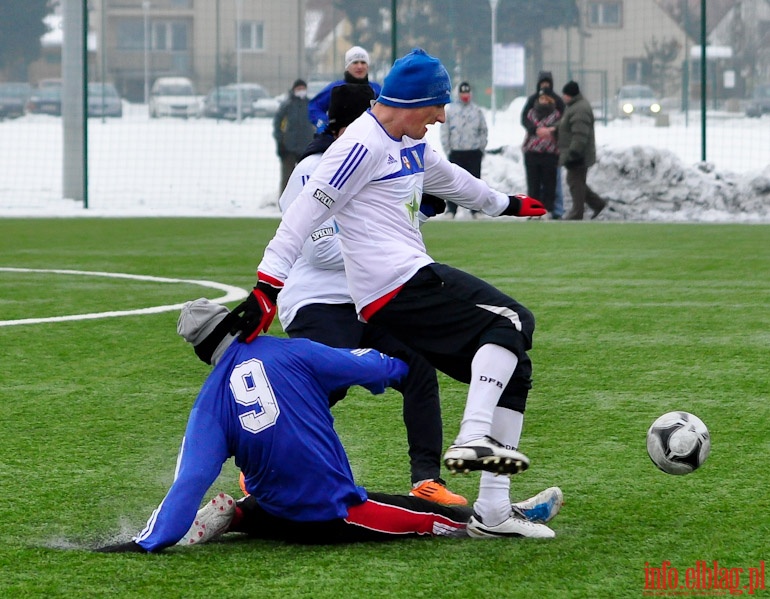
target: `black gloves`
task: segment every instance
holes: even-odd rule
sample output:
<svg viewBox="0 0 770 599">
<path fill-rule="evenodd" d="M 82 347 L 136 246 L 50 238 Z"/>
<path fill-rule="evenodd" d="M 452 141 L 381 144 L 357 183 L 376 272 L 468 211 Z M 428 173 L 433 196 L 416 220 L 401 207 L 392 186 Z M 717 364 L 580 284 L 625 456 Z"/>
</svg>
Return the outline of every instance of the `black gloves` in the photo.
<svg viewBox="0 0 770 599">
<path fill-rule="evenodd" d="M 150 553 L 133 541 L 124 543 L 111 545 L 95 549 L 95 552 L 104 553 L 128 553 L 132 552 L 137 553 Z"/>
<path fill-rule="evenodd" d="M 548 212 L 544 205 L 540 201 L 523 194 L 517 194 L 509 197 L 509 206 L 500 214 L 508 216 L 533 217 L 542 216 Z"/>
<path fill-rule="evenodd" d="M 258 282 L 247 298 L 232 311 L 236 318 L 231 331 L 234 334 L 240 331 L 238 339 L 244 342 L 251 342 L 261 332 L 267 332 L 277 312 L 276 306 L 277 296 L 283 284 L 276 280 L 258 273 Z"/>
<path fill-rule="evenodd" d="M 446 208 L 446 202 L 442 199 L 434 195 L 427 193 L 423 193 L 420 206 L 420 210 L 428 219 L 444 212 Z"/>
</svg>

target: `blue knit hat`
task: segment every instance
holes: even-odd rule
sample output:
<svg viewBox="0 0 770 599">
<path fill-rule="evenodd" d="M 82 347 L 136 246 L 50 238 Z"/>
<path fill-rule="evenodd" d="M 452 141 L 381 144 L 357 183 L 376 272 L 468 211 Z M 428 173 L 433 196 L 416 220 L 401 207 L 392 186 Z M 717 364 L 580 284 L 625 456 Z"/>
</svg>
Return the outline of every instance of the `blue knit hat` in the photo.
<svg viewBox="0 0 770 599">
<path fill-rule="evenodd" d="M 381 93 L 377 99 L 378 103 L 399 108 L 415 108 L 428 106 L 449 104 L 451 100 L 451 84 L 448 72 L 438 59 L 429 55 L 422 48 L 415 48 L 410 53 L 395 61 L 389 73 L 385 78 Z"/>
</svg>

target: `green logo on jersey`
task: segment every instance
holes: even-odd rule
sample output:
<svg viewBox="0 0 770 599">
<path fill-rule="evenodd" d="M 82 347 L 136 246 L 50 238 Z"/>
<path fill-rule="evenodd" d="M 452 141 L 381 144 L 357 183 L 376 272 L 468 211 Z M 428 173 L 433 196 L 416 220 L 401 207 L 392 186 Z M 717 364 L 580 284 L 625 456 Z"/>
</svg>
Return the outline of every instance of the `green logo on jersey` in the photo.
<svg viewBox="0 0 770 599">
<path fill-rule="evenodd" d="M 405 205 L 411 221 L 414 225 L 417 215 L 419 211 L 420 205 L 417 199 L 416 193 L 413 193 L 411 201 Z"/>
</svg>

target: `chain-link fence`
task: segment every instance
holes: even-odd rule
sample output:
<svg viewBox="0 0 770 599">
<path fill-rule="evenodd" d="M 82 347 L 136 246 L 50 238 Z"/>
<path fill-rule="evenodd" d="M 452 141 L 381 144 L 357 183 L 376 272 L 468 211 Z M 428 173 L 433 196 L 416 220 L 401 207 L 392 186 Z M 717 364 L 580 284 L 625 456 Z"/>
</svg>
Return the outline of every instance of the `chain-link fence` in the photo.
<svg viewBox="0 0 770 599">
<path fill-rule="evenodd" d="M 519 146 L 522 136 L 516 99 L 534 93 L 539 71 L 550 70 L 558 93 L 568 80 L 575 79 L 595 109 L 598 144 L 650 146 L 678 152 L 686 162 L 712 161 L 717 169 L 761 170 L 770 160 L 770 38 L 770 2 L 763 0 L 492 0 L 98 0 L 74 3 L 88 24 L 82 40 L 89 118 L 82 122 L 84 197 L 67 198 L 65 170 L 73 159 L 64 141 L 67 117 L 61 117 L 63 64 L 72 43 L 62 22 L 72 0 L 42 11 L 45 29 L 0 40 L 0 207 L 28 207 L 48 202 L 81 203 L 90 208 L 118 210 L 140 207 L 178 212 L 225 203 L 254 213 L 276 203 L 280 173 L 271 118 L 291 82 L 300 77 L 309 81 L 311 92 L 342 76 L 344 51 L 356 43 L 370 51 L 370 79 L 382 81 L 395 57 L 419 45 L 443 60 L 455 82 L 470 81 L 476 102 L 489 110 L 492 146 Z M 207 95 L 217 87 L 241 82 L 256 95 L 240 99 L 233 118 L 210 118 L 204 110 Z M 27 29 L 32 3 L 8 0 L 3 19 Z M 28 40 L 41 38 L 40 54 L 28 53 Z M 213 101 L 219 108 L 225 94 L 215 94 Z"/>
</svg>

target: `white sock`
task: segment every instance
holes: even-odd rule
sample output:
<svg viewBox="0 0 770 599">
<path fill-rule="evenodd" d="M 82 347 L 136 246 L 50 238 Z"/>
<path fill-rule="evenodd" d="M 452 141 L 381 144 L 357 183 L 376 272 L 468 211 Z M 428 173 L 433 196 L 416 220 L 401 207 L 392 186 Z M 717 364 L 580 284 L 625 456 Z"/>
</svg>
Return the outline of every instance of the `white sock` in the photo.
<svg viewBox="0 0 770 599">
<path fill-rule="evenodd" d="M 507 408 L 496 407 L 493 413 L 493 419 L 491 431 L 491 436 L 506 447 L 510 449 L 517 449 L 520 441 L 523 426 L 524 414 Z"/>
<path fill-rule="evenodd" d="M 510 476 L 504 475 L 497 475 L 484 471 L 481 475 L 478 499 L 474 504 L 474 510 L 481 518 L 486 525 L 493 526 L 499 524 L 510 516 L 511 511 L 510 488 Z M 518 447 L 522 429 L 524 417 L 523 413 L 500 407 L 494 409 L 491 435 L 505 446 L 514 449 Z"/>
<path fill-rule="evenodd" d="M 486 344 L 478 349 L 472 360 L 471 369 L 471 380 L 462 421 L 459 432 L 455 440 L 457 446 L 491 434 L 494 410 L 518 363 L 518 357 L 509 350 L 495 344 Z"/>
</svg>

